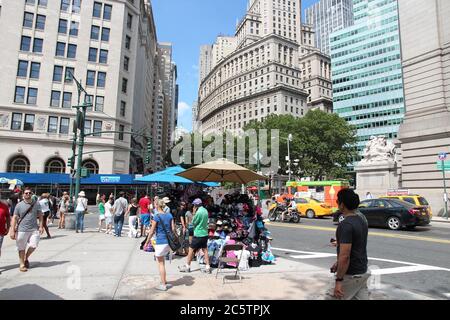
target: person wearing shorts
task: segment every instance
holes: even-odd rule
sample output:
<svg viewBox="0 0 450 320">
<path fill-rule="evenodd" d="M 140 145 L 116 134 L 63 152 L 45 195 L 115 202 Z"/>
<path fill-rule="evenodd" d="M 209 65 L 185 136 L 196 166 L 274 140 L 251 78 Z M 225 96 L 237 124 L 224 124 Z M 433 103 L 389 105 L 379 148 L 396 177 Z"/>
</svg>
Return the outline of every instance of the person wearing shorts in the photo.
<svg viewBox="0 0 450 320">
<path fill-rule="evenodd" d="M 1 255 L 1 250 L 4 237 L 8 234 L 10 227 L 11 218 L 9 210 L 9 207 L 6 202 L 0 201 L 0 257 Z"/>
<path fill-rule="evenodd" d="M 105 217 L 105 197 L 107 197 L 103 194 L 104 195 L 101 195 L 99 200 L 97 201 L 98 205 L 99 215 L 99 225 L 98 232 L 101 232 L 102 228 L 106 218 Z M 105 225 L 105 230 L 106 228 L 106 223 Z"/>
<path fill-rule="evenodd" d="M 159 266 L 159 270 L 161 279 L 161 284 L 155 288 L 161 291 L 166 291 L 172 286 L 169 284 L 167 284 L 166 276 L 165 263 L 165 256 L 171 251 L 167 238 L 166 231 L 175 234 L 175 224 L 171 213 L 166 213 L 164 209 L 166 205 L 164 200 L 159 200 L 157 206 L 157 213 L 152 221 L 152 226 L 147 238 L 144 248 L 148 246 L 154 234 L 156 234 L 156 243 L 154 247 L 155 251 L 155 256 L 158 262 Z"/>
<path fill-rule="evenodd" d="M 139 201 L 140 218 L 141 222 L 141 235 L 145 234 L 149 231 L 151 218 L 150 213 L 151 201 L 148 195 L 149 194 L 145 194 Z"/>
<path fill-rule="evenodd" d="M 37 248 L 40 238 L 44 230 L 44 220 L 39 201 L 32 201 L 32 193 L 30 189 L 25 189 L 23 199 L 24 200 L 16 205 L 12 222 L 11 235 L 11 239 L 16 241 L 16 245 L 19 253 L 20 269 L 21 272 L 26 272 L 30 266 L 29 262 L 29 258 L 36 248 Z M 15 230 L 18 224 L 18 231 L 16 237 Z M 38 228 L 37 220 L 39 218 L 40 225 Z"/>
<path fill-rule="evenodd" d="M 194 213 L 195 214 L 192 223 L 194 227 L 194 234 L 192 240 L 190 244 L 188 256 L 186 265 L 180 267 L 180 272 L 190 272 L 190 265 L 193 258 L 195 251 L 202 250 L 204 254 L 206 266 L 203 272 L 211 273 L 211 271 L 207 247 L 208 237 L 208 212 L 202 205 L 202 200 L 198 198 L 193 201 Z"/>
</svg>

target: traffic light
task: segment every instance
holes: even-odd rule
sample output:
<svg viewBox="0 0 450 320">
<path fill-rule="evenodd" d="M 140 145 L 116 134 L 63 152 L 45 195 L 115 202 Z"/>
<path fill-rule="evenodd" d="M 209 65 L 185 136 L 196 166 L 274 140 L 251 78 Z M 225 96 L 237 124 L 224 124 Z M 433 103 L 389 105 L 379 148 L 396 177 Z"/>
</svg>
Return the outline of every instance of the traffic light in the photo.
<svg viewBox="0 0 450 320">
<path fill-rule="evenodd" d="M 75 156 L 73 156 L 69 158 L 68 161 L 68 166 L 73 169 L 75 164 Z"/>
<path fill-rule="evenodd" d="M 150 137 L 147 143 L 147 152 L 145 160 L 145 164 L 149 164 L 151 160 L 152 148 L 152 142 Z"/>
</svg>

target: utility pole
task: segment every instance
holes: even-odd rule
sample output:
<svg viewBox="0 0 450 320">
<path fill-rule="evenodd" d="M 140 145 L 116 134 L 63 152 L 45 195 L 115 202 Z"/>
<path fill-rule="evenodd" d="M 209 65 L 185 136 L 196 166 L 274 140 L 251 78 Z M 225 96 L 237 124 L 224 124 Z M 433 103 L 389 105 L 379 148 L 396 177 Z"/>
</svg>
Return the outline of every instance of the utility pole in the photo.
<svg viewBox="0 0 450 320">
<path fill-rule="evenodd" d="M 288 166 L 289 174 L 288 172 L 289 181 L 291 181 L 291 168 L 290 151 L 290 140 L 291 142 L 293 137 L 292 134 L 289 134 L 288 137 L 287 145 L 288 157 Z"/>
<path fill-rule="evenodd" d="M 445 169 L 446 171 L 445 161 L 447 157 L 447 153 L 444 152 L 439 154 L 439 159 L 441 162 L 443 179 L 444 195 L 443 193 L 444 205 L 444 210 L 445 218 L 448 219 L 448 197 L 446 187 L 446 180 Z"/>
</svg>

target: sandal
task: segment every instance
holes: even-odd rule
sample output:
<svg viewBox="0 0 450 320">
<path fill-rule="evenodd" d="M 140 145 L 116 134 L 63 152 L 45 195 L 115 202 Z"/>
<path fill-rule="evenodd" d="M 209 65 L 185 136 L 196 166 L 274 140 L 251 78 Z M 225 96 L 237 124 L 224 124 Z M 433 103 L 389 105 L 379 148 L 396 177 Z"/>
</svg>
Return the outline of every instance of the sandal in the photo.
<svg viewBox="0 0 450 320">
<path fill-rule="evenodd" d="M 22 272 L 26 272 L 29 270 L 24 266 L 22 266 L 18 269 Z"/>
</svg>

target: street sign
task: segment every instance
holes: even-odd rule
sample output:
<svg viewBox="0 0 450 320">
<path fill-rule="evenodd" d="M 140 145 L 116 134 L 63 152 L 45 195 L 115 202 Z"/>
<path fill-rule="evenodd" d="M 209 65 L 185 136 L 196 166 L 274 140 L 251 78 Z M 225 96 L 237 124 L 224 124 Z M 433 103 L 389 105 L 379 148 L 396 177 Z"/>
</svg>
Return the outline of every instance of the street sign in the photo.
<svg viewBox="0 0 450 320">
<path fill-rule="evenodd" d="M 450 161 L 440 161 L 436 163 L 437 165 L 437 169 L 441 171 L 450 171 Z"/>
<path fill-rule="evenodd" d="M 444 161 L 442 160 L 446 160 L 447 156 L 447 153 L 443 152 L 441 153 L 439 153 L 439 160 Z"/>
</svg>

